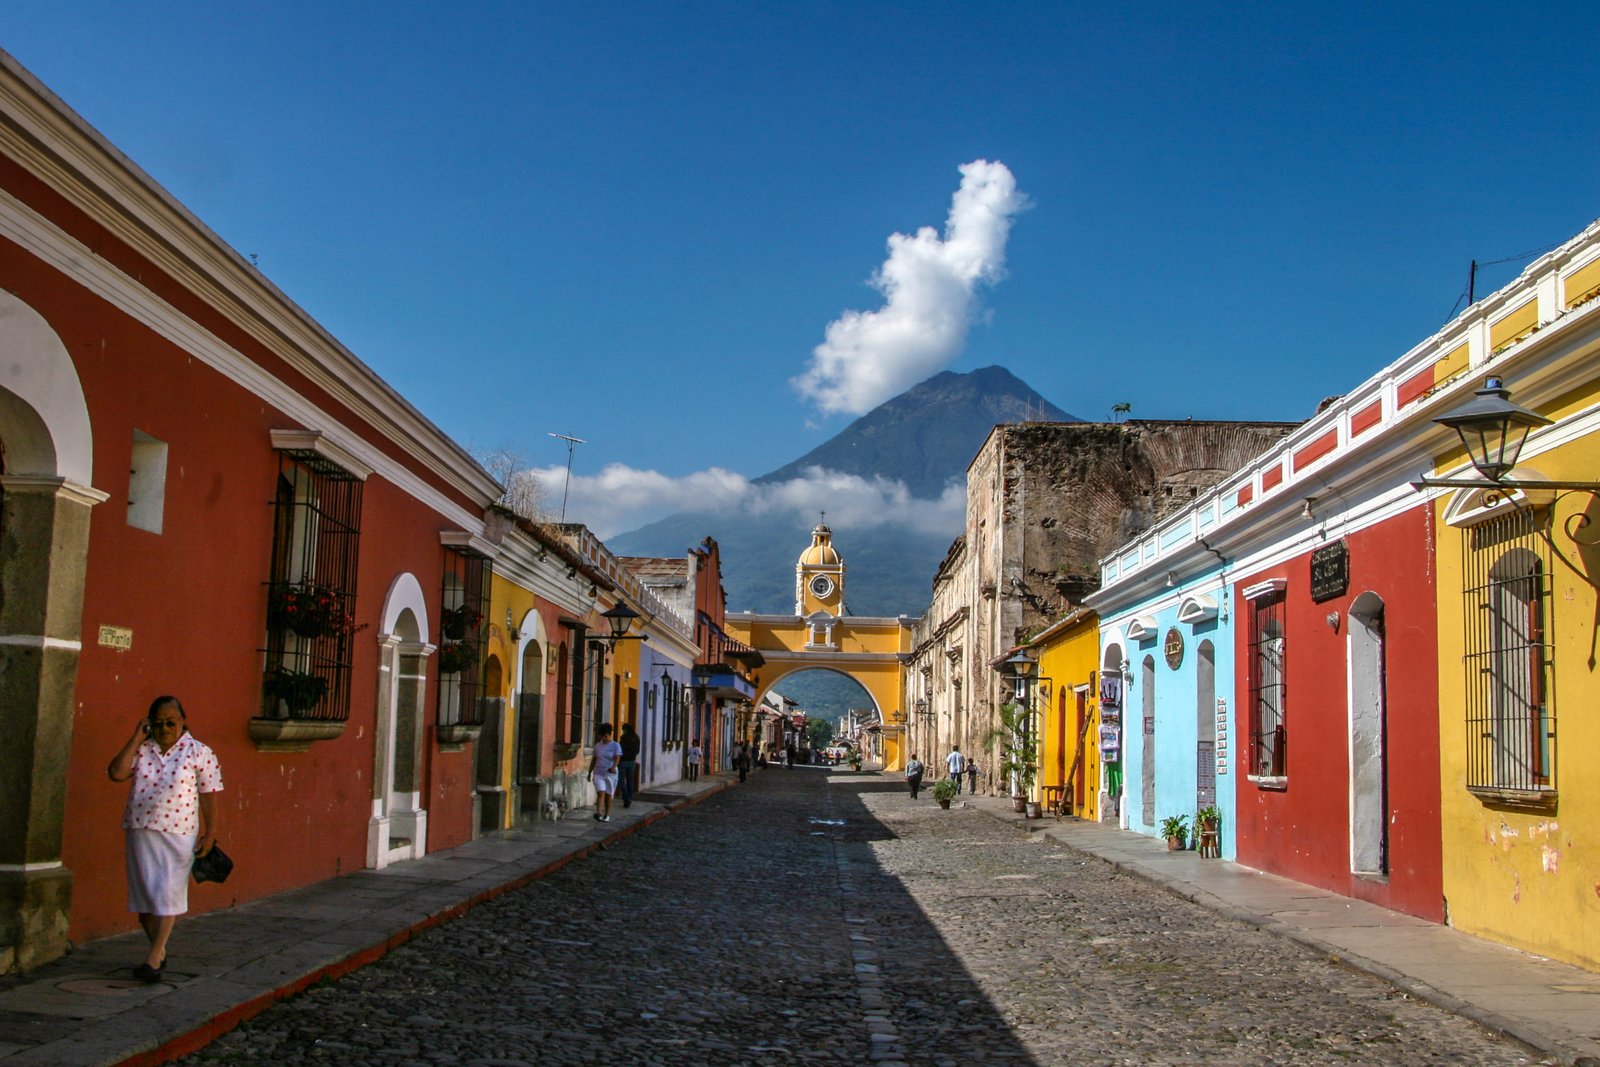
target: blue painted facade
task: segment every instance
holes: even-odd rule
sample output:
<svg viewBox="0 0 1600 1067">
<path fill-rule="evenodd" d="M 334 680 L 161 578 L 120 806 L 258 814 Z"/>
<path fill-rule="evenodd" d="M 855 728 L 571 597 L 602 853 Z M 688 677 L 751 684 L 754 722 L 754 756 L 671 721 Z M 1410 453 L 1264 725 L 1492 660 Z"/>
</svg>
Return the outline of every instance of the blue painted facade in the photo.
<svg viewBox="0 0 1600 1067">
<path fill-rule="evenodd" d="M 1232 621 L 1224 578 L 1219 565 L 1169 586 L 1144 583 L 1113 584 L 1088 599 L 1101 616 L 1101 663 L 1106 670 L 1121 659 L 1125 681 L 1121 729 L 1120 826 L 1159 838 L 1162 819 L 1175 815 L 1186 816 L 1193 848 L 1195 813 L 1206 804 L 1215 804 L 1221 813 L 1221 854 L 1228 859 L 1237 855 L 1233 830 L 1235 741 L 1230 723 L 1234 682 Z"/>
</svg>

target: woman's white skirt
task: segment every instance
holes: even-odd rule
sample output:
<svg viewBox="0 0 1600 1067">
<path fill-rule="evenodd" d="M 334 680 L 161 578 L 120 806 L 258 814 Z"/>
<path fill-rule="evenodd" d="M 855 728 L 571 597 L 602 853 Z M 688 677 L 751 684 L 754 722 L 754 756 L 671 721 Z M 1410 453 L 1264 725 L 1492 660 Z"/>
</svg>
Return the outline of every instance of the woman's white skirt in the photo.
<svg viewBox="0 0 1600 1067">
<path fill-rule="evenodd" d="M 140 914 L 181 915 L 187 911 L 187 887 L 194 856 L 193 851 L 197 834 L 175 834 L 145 829 L 125 829 L 129 910 Z"/>
</svg>

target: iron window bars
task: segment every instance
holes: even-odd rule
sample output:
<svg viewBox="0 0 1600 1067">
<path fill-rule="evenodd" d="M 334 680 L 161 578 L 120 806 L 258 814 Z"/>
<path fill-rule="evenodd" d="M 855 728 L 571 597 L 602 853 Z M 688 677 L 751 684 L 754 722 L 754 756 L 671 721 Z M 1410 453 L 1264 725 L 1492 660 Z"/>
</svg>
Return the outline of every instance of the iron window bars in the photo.
<svg viewBox="0 0 1600 1067">
<path fill-rule="evenodd" d="M 482 726 L 486 713 L 483 686 L 485 622 L 492 576 L 492 561 L 470 549 L 445 545 L 440 615 L 438 660 L 440 675 L 437 703 L 437 722 L 439 726 Z"/>
<path fill-rule="evenodd" d="M 1540 524 L 1548 522 L 1548 514 L 1517 510 L 1474 526 L 1463 540 L 1465 715 L 1468 789 L 1537 795 L 1554 789 L 1556 731 L 1552 671 L 1551 559 L 1546 540 L 1540 536 Z"/>
<path fill-rule="evenodd" d="M 1285 596 L 1282 590 L 1251 600 L 1248 648 L 1250 717 L 1251 774 L 1261 777 L 1282 777 L 1286 775 L 1287 765 L 1286 681 L 1285 674 Z"/>
<path fill-rule="evenodd" d="M 351 662 L 363 483 L 359 478 L 313 450 L 281 450 L 273 505 L 274 528 L 262 690 L 262 714 L 264 718 L 345 721 L 349 715 Z"/>
</svg>

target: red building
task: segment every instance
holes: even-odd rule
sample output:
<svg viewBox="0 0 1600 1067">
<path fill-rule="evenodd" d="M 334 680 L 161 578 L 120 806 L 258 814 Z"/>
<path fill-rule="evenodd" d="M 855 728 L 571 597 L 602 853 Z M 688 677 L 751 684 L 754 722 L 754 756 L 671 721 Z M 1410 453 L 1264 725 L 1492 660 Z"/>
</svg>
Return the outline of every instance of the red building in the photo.
<svg viewBox="0 0 1600 1067">
<path fill-rule="evenodd" d="M 120 817 L 128 786 L 108 781 L 105 767 L 154 696 L 171 692 L 183 699 L 193 733 L 216 751 L 223 768 L 222 839 L 239 864 L 229 883 L 192 892 L 191 910 L 206 911 L 371 865 L 375 848 L 413 855 L 465 841 L 473 834 L 475 707 L 451 682 L 442 686 L 435 652 L 452 620 L 470 617 L 486 595 L 492 546 L 482 538 L 484 510 L 500 489 L 483 469 L 265 278 L 8 57 L 0 58 L 0 343 L 0 689 L 8 739 L 0 758 L 0 971 L 34 965 L 79 940 L 127 930 Z"/>
</svg>

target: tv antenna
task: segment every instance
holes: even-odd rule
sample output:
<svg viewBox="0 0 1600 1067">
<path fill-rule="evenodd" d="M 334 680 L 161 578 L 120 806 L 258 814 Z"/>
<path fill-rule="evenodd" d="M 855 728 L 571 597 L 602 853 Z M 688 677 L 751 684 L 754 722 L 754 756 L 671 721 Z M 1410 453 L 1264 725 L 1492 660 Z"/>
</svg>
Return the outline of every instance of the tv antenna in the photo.
<svg viewBox="0 0 1600 1067">
<path fill-rule="evenodd" d="M 564 483 L 560 522 L 564 524 L 570 484 L 571 472 L 575 447 L 579 444 L 588 443 L 584 440 L 570 435 L 547 432 L 548 436 L 567 442 L 568 458 Z"/>
</svg>

